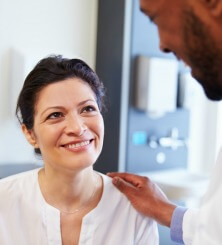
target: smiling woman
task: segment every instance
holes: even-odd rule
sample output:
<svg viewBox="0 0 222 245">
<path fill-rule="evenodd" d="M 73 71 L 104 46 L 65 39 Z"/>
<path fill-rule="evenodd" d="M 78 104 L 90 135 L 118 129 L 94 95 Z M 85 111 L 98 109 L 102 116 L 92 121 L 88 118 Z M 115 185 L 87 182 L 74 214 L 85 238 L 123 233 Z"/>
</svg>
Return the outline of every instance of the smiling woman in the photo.
<svg viewBox="0 0 222 245">
<path fill-rule="evenodd" d="M 6 178 L 0 181 L 0 244 L 99 244 L 158 244 L 158 236 L 156 223 L 144 217 L 133 208 L 129 202 L 112 184 L 110 178 L 93 170 L 93 166 L 101 152 L 103 143 L 104 131 L 103 118 L 101 112 L 104 107 L 104 86 L 94 71 L 84 62 L 78 59 L 65 59 L 60 56 L 51 56 L 40 61 L 26 78 L 18 100 L 16 112 L 24 133 L 29 143 L 34 147 L 36 154 L 40 154 L 44 163 L 44 167 L 39 169 Z"/>
<path fill-rule="evenodd" d="M 39 94 L 35 106 L 35 118 L 33 128 L 31 131 L 23 124 L 23 130 L 28 141 L 35 147 L 36 151 L 40 151 L 46 165 L 53 166 L 57 168 L 61 167 L 67 170 L 79 170 L 95 162 L 102 149 L 103 135 L 104 130 L 103 123 L 103 119 L 93 91 L 87 83 L 78 78 L 67 78 L 66 80 L 48 85 Z"/>
</svg>

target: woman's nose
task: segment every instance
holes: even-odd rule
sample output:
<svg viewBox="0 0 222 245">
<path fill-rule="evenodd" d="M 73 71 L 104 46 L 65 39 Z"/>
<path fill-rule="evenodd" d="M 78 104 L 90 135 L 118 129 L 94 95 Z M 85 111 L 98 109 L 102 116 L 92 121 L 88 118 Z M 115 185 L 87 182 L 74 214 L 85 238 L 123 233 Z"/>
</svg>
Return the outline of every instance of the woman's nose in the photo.
<svg viewBox="0 0 222 245">
<path fill-rule="evenodd" d="M 77 115 L 73 115 L 69 117 L 67 121 L 66 129 L 66 133 L 69 134 L 73 134 L 77 136 L 80 136 L 86 131 L 87 127 L 85 124 L 84 119 Z"/>
</svg>

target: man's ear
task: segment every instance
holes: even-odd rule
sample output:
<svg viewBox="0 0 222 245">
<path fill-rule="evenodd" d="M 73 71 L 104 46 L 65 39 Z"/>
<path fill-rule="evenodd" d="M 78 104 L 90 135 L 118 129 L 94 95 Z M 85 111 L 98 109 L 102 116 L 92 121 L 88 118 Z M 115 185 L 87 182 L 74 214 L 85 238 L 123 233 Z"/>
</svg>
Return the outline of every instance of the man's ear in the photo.
<svg viewBox="0 0 222 245">
<path fill-rule="evenodd" d="M 35 135 L 33 131 L 34 130 L 28 130 L 26 126 L 23 124 L 22 125 L 22 130 L 28 142 L 35 148 L 39 148 L 39 147 L 37 143 Z"/>
<path fill-rule="evenodd" d="M 213 15 L 213 16 L 218 17 L 222 15 L 222 0 L 202 0 L 203 3 L 204 1 L 205 6 L 210 10 Z"/>
</svg>

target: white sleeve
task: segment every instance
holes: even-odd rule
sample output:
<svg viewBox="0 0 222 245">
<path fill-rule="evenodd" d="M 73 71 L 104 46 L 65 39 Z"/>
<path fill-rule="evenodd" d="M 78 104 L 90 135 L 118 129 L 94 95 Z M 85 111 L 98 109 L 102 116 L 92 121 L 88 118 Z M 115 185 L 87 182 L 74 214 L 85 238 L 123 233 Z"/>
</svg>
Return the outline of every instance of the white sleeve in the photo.
<svg viewBox="0 0 222 245">
<path fill-rule="evenodd" d="M 153 220 L 144 216 L 140 215 L 138 215 L 136 222 L 135 236 L 135 240 L 134 244 L 137 245 L 159 245 L 159 236 L 158 232 L 157 223 Z"/>
<path fill-rule="evenodd" d="M 194 239 L 194 236 L 196 232 L 197 226 L 198 217 L 199 211 L 194 209 L 188 209 L 185 213 L 184 215 L 182 228 L 183 230 L 183 240 L 185 245 L 190 245 Z"/>
<path fill-rule="evenodd" d="M 212 244 L 217 245 L 221 245 L 222 243 L 222 219 L 221 215 L 222 199 L 222 184 L 216 188 L 215 188 L 213 192 L 208 193 L 207 197 L 201 206 L 197 220 L 198 220 L 198 224 L 195 234 L 196 232 L 192 245 L 200 245 L 198 244 L 205 245 Z"/>
<path fill-rule="evenodd" d="M 222 199 L 222 180 L 221 176 L 222 170 L 222 148 L 218 156 L 217 162 L 212 173 L 211 181 L 207 192 L 204 197 L 199 211 L 189 210 L 185 213 L 183 223 L 183 239 L 185 244 L 188 245 L 192 243 L 192 245 L 207 245 L 211 244 L 218 245 L 222 244 L 222 219 L 221 215 Z"/>
</svg>

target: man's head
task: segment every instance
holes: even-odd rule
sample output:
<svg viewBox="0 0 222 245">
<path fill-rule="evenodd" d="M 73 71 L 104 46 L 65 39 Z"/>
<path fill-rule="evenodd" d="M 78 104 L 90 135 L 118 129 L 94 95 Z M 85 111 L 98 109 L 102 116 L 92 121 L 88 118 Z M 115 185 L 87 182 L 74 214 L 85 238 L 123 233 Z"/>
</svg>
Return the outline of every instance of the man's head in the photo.
<svg viewBox="0 0 222 245">
<path fill-rule="evenodd" d="M 190 66 L 192 70 L 192 74 L 202 85 L 208 98 L 214 100 L 218 100 L 222 99 L 222 28 L 222 0 L 144 0 L 140 0 L 141 10 L 157 25 L 160 38 L 160 47 L 163 52 L 172 52 Z"/>
</svg>

